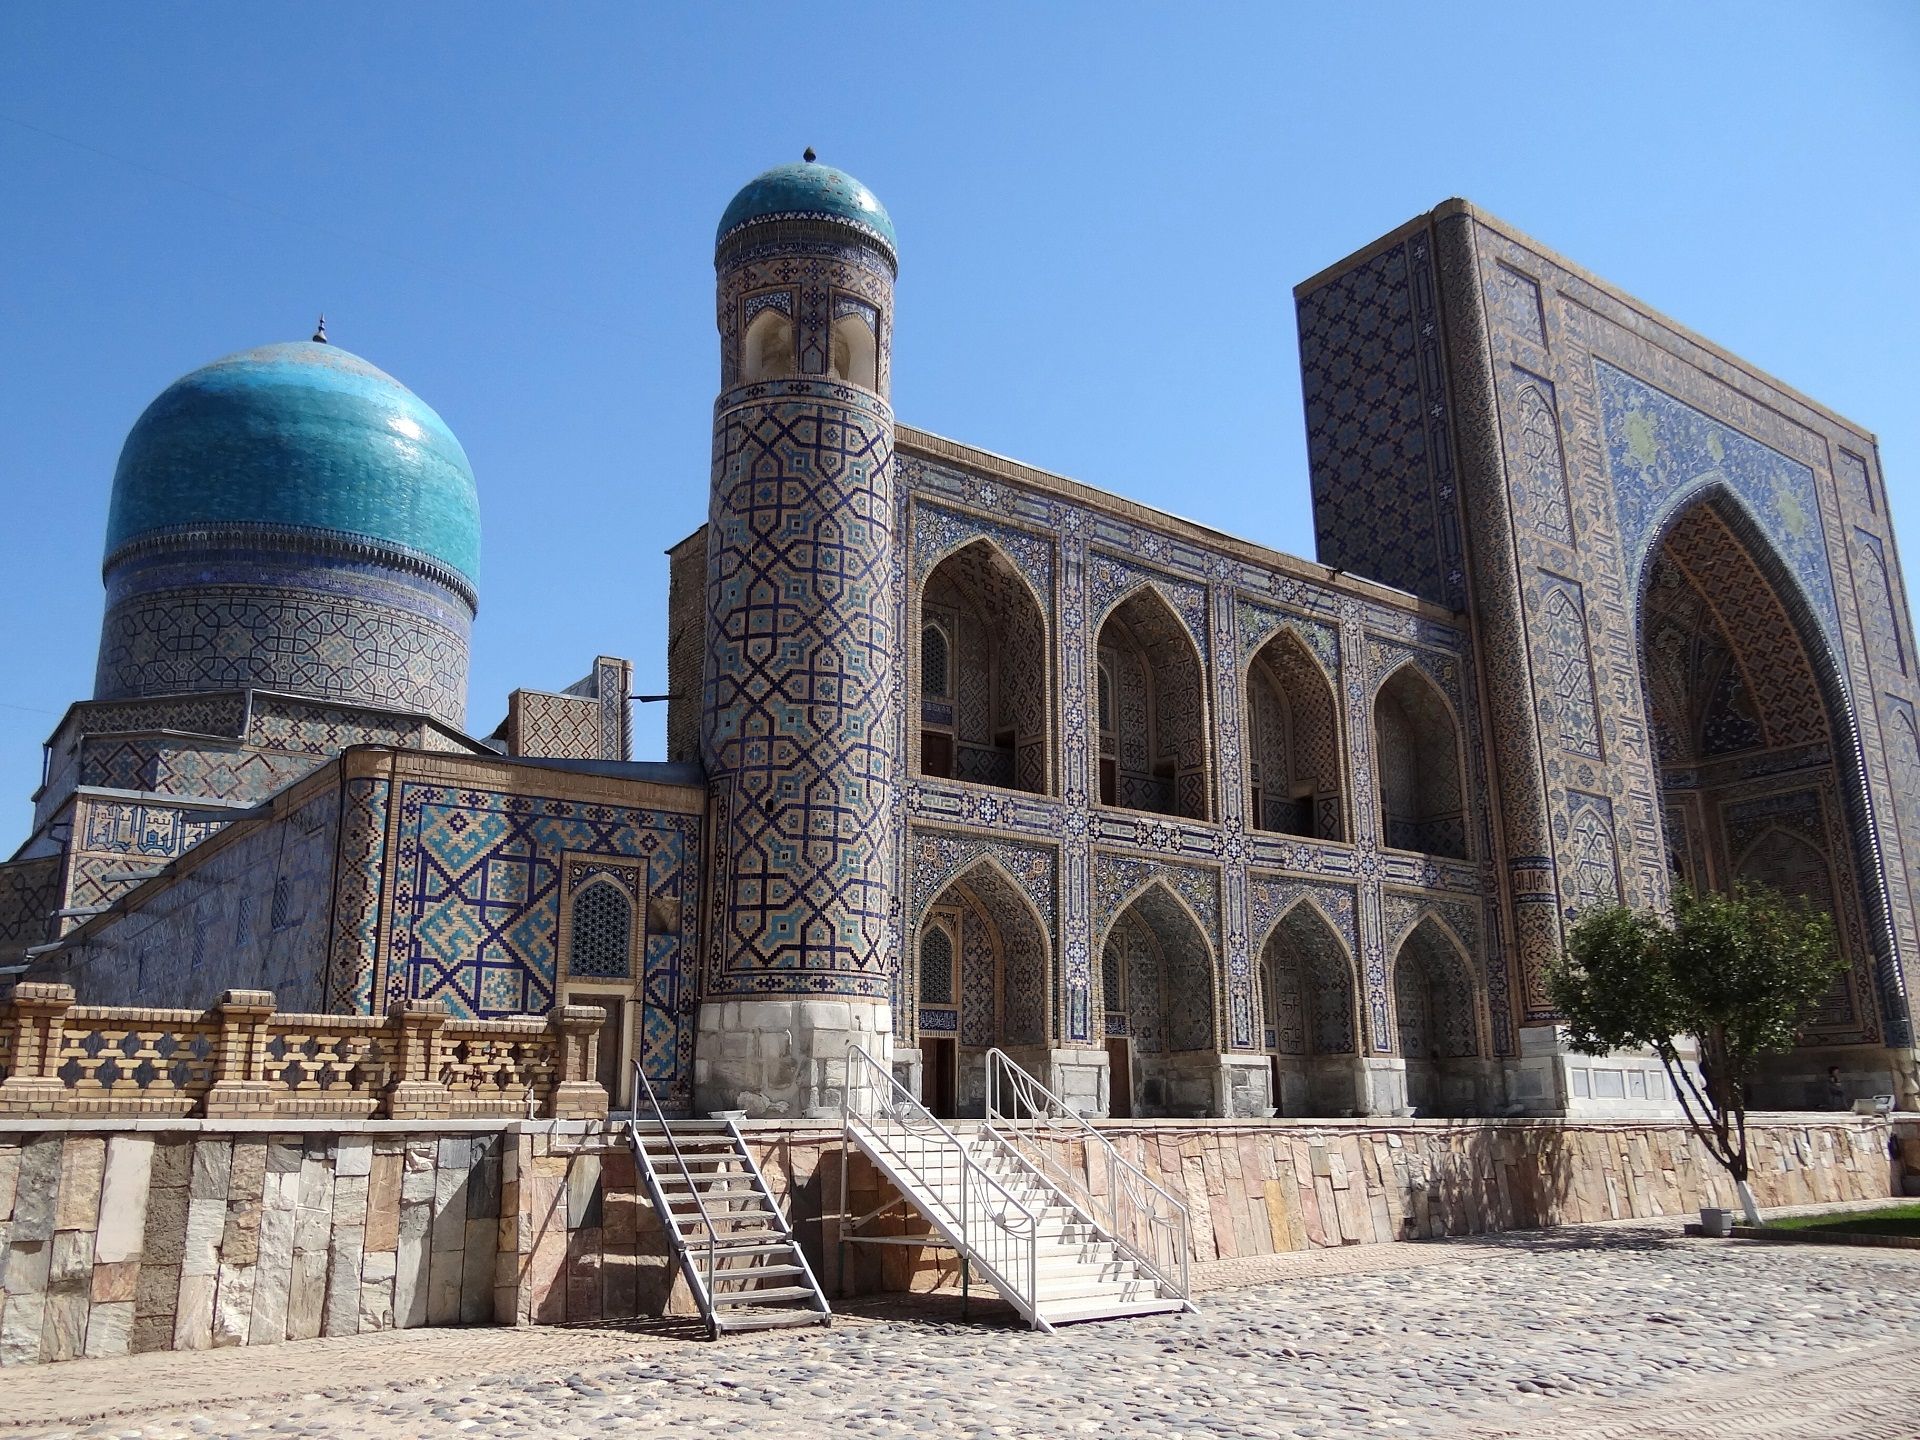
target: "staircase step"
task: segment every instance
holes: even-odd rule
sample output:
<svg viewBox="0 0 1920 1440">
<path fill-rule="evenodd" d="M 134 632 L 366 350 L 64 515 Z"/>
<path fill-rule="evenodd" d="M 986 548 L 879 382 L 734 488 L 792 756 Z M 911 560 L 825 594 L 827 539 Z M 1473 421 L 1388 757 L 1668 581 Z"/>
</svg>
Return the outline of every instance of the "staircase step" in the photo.
<svg viewBox="0 0 1920 1440">
<path fill-rule="evenodd" d="M 737 1281 L 751 1281 L 774 1278 L 786 1278 L 805 1275 L 807 1271 L 802 1266 L 776 1264 L 735 1269 L 716 1269 L 711 1278 L 715 1283 Z"/>
<path fill-rule="evenodd" d="M 785 1236 L 776 1236 L 769 1239 L 753 1239 L 737 1241 L 725 1236 L 713 1247 L 716 1257 L 763 1255 L 792 1251 L 795 1242 Z M 706 1247 L 702 1244 L 693 1248 L 703 1255 Z"/>
<path fill-rule="evenodd" d="M 690 1133 L 728 1133 L 729 1122 L 709 1119 L 675 1119 L 667 1121 L 665 1129 L 677 1136 Z M 632 1123 L 634 1132 L 642 1136 L 657 1136 L 663 1133 L 661 1125 L 658 1121 L 643 1119 Z"/>
<path fill-rule="evenodd" d="M 772 1231 L 722 1233 L 715 1243 L 716 1253 L 724 1253 L 731 1247 L 738 1249 L 751 1245 L 776 1243 L 785 1247 L 793 1243 L 788 1236 Z M 706 1247 L 704 1232 L 697 1231 L 690 1234 L 683 1232 L 683 1238 L 690 1251 L 698 1255 L 704 1255 Z M 693 1220 L 698 1224 L 697 1215 Z"/>
<path fill-rule="evenodd" d="M 822 1310 L 768 1307 L 764 1308 L 735 1308 L 724 1312 L 724 1317 L 715 1316 L 719 1331 L 727 1334 L 765 1329 L 790 1328 L 805 1325 L 827 1325 L 830 1321 L 830 1314 Z"/>
<path fill-rule="evenodd" d="M 1074 1302 L 1051 1304 L 1044 1301 L 1038 1306 L 1038 1314 L 1051 1326 L 1094 1320 L 1176 1312 L 1186 1308 L 1180 1299 L 1160 1299 L 1111 1303 L 1102 1301 Z"/>
<path fill-rule="evenodd" d="M 1103 1298 L 1126 1301 L 1158 1297 L 1157 1287 L 1150 1281 L 1138 1276 L 1129 1276 L 1117 1279 L 1088 1276 L 1042 1277 L 1039 1284 L 1038 1299 L 1042 1304 Z"/>
<path fill-rule="evenodd" d="M 712 1296 L 712 1304 L 716 1307 L 783 1303 L 795 1300 L 813 1300 L 816 1294 L 811 1288 L 802 1286 L 790 1286 L 754 1291 L 726 1292 Z"/>
</svg>

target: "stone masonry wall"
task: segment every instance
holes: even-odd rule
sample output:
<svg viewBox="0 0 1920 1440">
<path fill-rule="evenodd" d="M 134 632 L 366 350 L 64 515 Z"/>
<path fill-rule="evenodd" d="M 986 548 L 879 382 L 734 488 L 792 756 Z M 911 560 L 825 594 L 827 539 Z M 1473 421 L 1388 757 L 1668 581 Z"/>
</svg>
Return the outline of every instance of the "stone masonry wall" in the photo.
<svg viewBox="0 0 1920 1440">
<path fill-rule="evenodd" d="M 1100 1127 L 1130 1159 L 1190 1208 L 1197 1263 L 1324 1247 L 1622 1219 L 1690 1216 L 1703 1205 L 1734 1205 L 1732 1186 L 1683 1124 L 1516 1121 L 1351 1121 L 1309 1126 L 1284 1122 L 1107 1124 Z M 521 1141 L 541 1147 L 544 1241 L 523 1300 L 557 1319 L 593 1319 L 592 1296 L 623 1302 L 630 1288 L 605 1280 L 631 1262 L 643 1266 L 654 1303 L 671 1289 L 658 1226 L 643 1196 L 636 1200 L 635 1260 L 611 1248 L 602 1262 L 591 1239 L 594 1213 L 624 1217 L 632 1161 L 598 1126 Z M 952 1253 L 908 1246 L 847 1247 L 847 1274 L 840 1274 L 839 1215 L 872 1212 L 892 1194 L 892 1187 L 857 1153 L 847 1166 L 848 1205 L 840 1204 L 840 1131 L 837 1125 L 766 1121 L 745 1127 L 759 1163 L 829 1295 L 934 1288 L 959 1281 Z M 1886 1119 L 1797 1117 L 1757 1120 L 1751 1127 L 1753 1186 L 1762 1207 L 1874 1199 L 1898 1193 Z M 862 1233 L 882 1235 L 927 1234 L 929 1227 L 902 1206 L 877 1218 Z M 594 1156 L 602 1157 L 597 1201 L 586 1194 Z M 559 1240 L 562 1192 L 571 1202 L 566 1245 Z"/>
<path fill-rule="evenodd" d="M 692 1311 L 618 1129 L 597 1121 L 330 1124 L 75 1121 L 18 1123 L 0 1133 L 0 1365 L 171 1348 L 208 1348 L 426 1325 L 573 1323 Z M 1635 1217 L 1686 1216 L 1703 1204 L 1732 1203 L 1731 1188 L 1683 1126 L 1522 1121 L 1114 1123 L 1103 1127 L 1119 1147 L 1191 1208 L 1197 1263 L 1320 1247 Z M 829 1295 L 932 1288 L 959 1279 L 952 1254 L 909 1246 L 848 1247 L 846 1275 L 839 1268 L 839 1215 L 876 1210 L 893 1192 L 858 1154 L 850 1160 L 841 1204 L 841 1130 L 831 1123 L 778 1122 L 747 1127 L 759 1162 Z M 1904 1119 L 1792 1116 L 1753 1125 L 1754 1187 L 1763 1206 L 1873 1199 L 1897 1193 L 1901 1161 L 1920 1173 L 1920 1126 Z M 927 1227 L 901 1205 L 869 1225 L 867 1234 L 925 1234 Z"/>
<path fill-rule="evenodd" d="M 502 1186 L 502 1135 L 493 1132 L 253 1133 L 211 1130 L 147 1133 L 72 1125 L 0 1134 L 1 1365 L 169 1349 L 204 1349 L 410 1326 L 489 1322 L 493 1319 Z"/>
</svg>

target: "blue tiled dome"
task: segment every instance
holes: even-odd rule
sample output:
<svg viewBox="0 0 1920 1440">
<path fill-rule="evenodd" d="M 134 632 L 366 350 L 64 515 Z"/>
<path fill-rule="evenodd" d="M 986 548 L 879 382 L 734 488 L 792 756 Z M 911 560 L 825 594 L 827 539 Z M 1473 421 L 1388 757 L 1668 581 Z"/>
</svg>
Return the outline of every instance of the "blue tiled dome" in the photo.
<svg viewBox="0 0 1920 1440">
<path fill-rule="evenodd" d="M 327 343 L 298 342 L 266 346 L 216 361 L 174 382 L 144 411 L 125 442 L 115 474 L 106 549 L 109 558 L 130 542 L 160 532 L 225 524 L 264 525 L 359 537 L 435 561 L 473 582 L 477 575 L 480 533 L 476 487 L 465 452 L 439 415 L 398 382 L 364 360 Z"/>
<path fill-rule="evenodd" d="M 774 218 L 822 218 L 849 222 L 881 241 L 891 255 L 897 249 L 893 221 L 875 195 L 857 179 L 831 166 L 812 161 L 775 167 L 756 177 L 740 190 L 724 212 L 717 231 L 716 244 L 725 240 L 733 231 L 753 221 Z"/>
</svg>

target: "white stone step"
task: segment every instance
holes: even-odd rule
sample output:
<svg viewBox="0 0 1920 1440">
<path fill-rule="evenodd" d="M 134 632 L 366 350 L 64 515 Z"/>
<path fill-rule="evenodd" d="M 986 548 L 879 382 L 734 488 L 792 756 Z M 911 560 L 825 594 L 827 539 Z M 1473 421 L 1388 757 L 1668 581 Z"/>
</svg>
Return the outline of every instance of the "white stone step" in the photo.
<svg viewBox="0 0 1920 1440">
<path fill-rule="evenodd" d="M 1088 1273 L 1040 1276 L 1038 1294 L 1042 1302 L 1101 1297 L 1128 1300 L 1158 1297 L 1157 1287 L 1150 1281 L 1132 1274 L 1120 1277 L 1105 1277 L 1098 1271 Z"/>
<path fill-rule="evenodd" d="M 1042 1319 L 1054 1326 L 1094 1320 L 1176 1312 L 1184 1308 L 1184 1303 L 1176 1298 L 1113 1303 L 1100 1300 L 1044 1303 L 1037 1307 Z"/>
</svg>

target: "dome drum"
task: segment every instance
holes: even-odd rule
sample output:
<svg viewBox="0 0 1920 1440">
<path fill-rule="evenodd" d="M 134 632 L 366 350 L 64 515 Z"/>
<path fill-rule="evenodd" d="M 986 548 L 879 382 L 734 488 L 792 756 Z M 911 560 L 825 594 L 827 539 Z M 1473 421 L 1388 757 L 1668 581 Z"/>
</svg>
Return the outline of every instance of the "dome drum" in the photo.
<svg viewBox="0 0 1920 1440">
<path fill-rule="evenodd" d="M 464 724 L 473 609 L 466 595 L 422 574 L 377 561 L 225 547 L 128 556 L 110 574 L 94 694 L 96 700 L 253 688 L 428 715 L 457 728 Z"/>
</svg>

